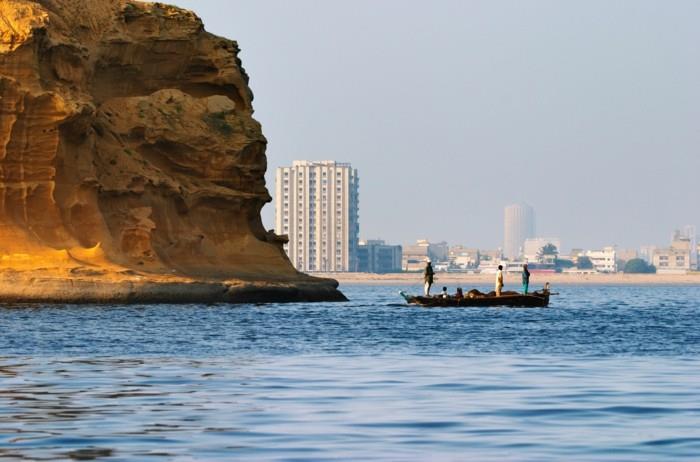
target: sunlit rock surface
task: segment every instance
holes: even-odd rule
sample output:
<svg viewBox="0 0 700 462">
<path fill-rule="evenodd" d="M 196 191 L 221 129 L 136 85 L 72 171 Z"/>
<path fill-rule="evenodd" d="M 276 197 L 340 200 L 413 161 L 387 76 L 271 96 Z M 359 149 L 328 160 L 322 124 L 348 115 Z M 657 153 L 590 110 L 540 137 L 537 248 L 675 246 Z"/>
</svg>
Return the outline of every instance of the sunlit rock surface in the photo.
<svg viewBox="0 0 700 462">
<path fill-rule="evenodd" d="M 122 300 L 191 301 L 342 300 L 335 281 L 312 278 L 295 271 L 282 251 L 282 240 L 263 228 L 259 211 L 270 198 L 264 182 L 266 142 L 259 123 L 253 119 L 252 94 L 234 42 L 208 33 L 195 13 L 162 4 L 106 0 L 1 0 L 0 5 L 0 271 L 0 297 L 9 300 L 117 301 Z"/>
</svg>

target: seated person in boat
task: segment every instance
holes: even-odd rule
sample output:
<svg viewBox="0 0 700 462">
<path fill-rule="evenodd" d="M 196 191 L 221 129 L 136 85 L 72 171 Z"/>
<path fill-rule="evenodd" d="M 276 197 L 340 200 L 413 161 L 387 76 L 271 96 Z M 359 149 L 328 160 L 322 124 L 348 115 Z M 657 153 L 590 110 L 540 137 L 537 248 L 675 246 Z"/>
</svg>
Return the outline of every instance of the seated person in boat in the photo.
<svg viewBox="0 0 700 462">
<path fill-rule="evenodd" d="M 449 297 L 448 290 L 447 292 L 447 287 L 443 287 L 442 290 L 441 295 L 440 293 L 441 298 L 445 298 L 445 299 Z"/>
<path fill-rule="evenodd" d="M 464 296 L 461 286 L 456 289 L 456 293 L 454 297 L 457 300 L 461 300 L 465 297 Z"/>
<path fill-rule="evenodd" d="M 542 290 L 538 291 L 536 291 L 533 293 L 534 295 L 543 296 L 550 292 L 550 283 L 548 282 L 546 282 L 544 287 Z"/>
</svg>

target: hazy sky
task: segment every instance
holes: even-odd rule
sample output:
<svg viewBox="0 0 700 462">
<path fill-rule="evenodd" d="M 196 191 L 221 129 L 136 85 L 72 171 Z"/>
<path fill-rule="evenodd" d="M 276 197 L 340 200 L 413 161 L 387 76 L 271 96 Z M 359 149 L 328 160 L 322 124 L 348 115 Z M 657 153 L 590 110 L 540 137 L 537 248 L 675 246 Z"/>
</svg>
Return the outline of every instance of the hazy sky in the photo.
<svg viewBox="0 0 700 462">
<path fill-rule="evenodd" d="M 700 223 L 700 2 L 695 0 L 508 1 L 306 0 L 173 0 L 176 4 L 197 11 L 209 31 L 238 40 L 255 95 L 256 116 L 269 140 L 268 189 L 274 191 L 274 169 L 296 159 L 349 161 L 360 171 L 361 236 L 404 244 L 422 237 L 487 248 L 502 246 L 503 206 L 523 200 L 536 208 L 538 235 L 561 237 L 564 249 L 615 244 L 628 248 L 647 243 L 667 244 L 674 227 Z M 263 212 L 267 227 L 273 227 L 273 204 Z"/>
</svg>

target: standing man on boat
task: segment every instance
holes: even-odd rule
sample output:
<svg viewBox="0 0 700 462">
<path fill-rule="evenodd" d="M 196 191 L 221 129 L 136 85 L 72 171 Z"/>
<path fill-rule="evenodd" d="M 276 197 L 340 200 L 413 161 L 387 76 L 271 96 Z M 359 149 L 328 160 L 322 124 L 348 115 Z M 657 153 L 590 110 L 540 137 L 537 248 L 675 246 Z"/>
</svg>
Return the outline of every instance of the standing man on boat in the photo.
<svg viewBox="0 0 700 462">
<path fill-rule="evenodd" d="M 498 268 L 495 287 L 496 296 L 501 296 L 502 289 L 504 284 L 503 275 L 503 266 L 499 264 Z"/>
<path fill-rule="evenodd" d="M 430 293 L 430 289 L 434 281 L 434 271 L 431 264 L 431 260 L 427 260 L 426 266 L 424 272 L 424 295 L 429 297 Z"/>
<path fill-rule="evenodd" d="M 530 274 L 527 264 L 523 264 L 523 268 L 522 276 L 523 292 L 526 296 L 528 293 Z"/>
</svg>

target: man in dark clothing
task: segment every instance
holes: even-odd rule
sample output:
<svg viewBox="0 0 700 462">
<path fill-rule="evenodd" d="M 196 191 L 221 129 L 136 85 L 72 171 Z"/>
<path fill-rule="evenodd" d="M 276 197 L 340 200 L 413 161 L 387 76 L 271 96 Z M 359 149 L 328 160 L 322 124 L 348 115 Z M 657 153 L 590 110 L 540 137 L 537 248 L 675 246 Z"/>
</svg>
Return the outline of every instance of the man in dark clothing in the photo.
<svg viewBox="0 0 700 462">
<path fill-rule="evenodd" d="M 433 283 L 434 279 L 434 272 L 430 260 L 428 260 L 424 271 L 424 292 L 425 296 L 430 296 L 430 289 Z"/>
<path fill-rule="evenodd" d="M 527 264 L 524 264 L 523 267 L 522 277 L 523 291 L 524 294 L 528 294 L 529 283 L 530 275 Z"/>
</svg>

